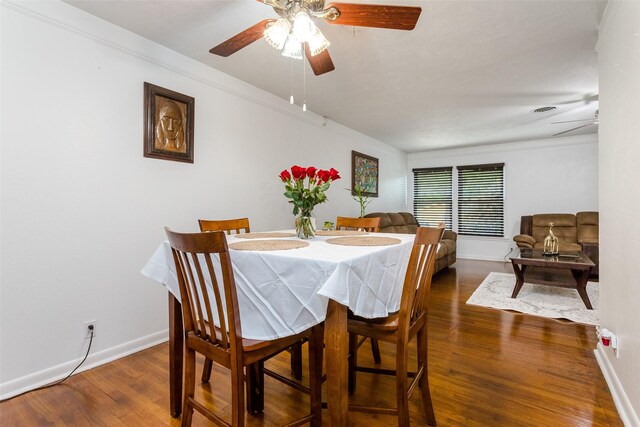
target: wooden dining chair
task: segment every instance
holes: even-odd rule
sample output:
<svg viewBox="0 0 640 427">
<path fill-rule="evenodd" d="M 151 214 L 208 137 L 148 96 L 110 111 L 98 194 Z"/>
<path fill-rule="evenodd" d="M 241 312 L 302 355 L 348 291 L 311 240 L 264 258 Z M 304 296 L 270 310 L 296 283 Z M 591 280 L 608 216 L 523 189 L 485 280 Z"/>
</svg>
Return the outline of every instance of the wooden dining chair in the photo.
<svg viewBox="0 0 640 427">
<path fill-rule="evenodd" d="M 399 311 L 385 318 L 377 319 L 368 319 L 352 316 L 348 319 L 349 345 L 350 350 L 349 365 L 349 392 L 354 393 L 356 382 L 356 371 L 395 375 L 397 408 L 388 408 L 357 406 L 350 406 L 350 410 L 363 411 L 370 413 L 398 414 L 398 426 L 405 427 L 410 425 L 409 417 L 408 398 L 417 381 L 421 390 L 423 404 L 428 425 L 436 425 L 429 387 L 427 359 L 427 306 L 437 247 L 444 232 L 444 227 L 418 227 L 404 281 Z M 369 337 L 396 345 L 396 370 L 370 368 L 362 368 L 357 365 L 358 336 Z M 416 373 L 408 371 L 408 343 L 417 336 L 418 369 Z M 407 383 L 409 377 L 413 377 L 411 384 Z"/>
<path fill-rule="evenodd" d="M 358 230 L 370 232 L 378 232 L 381 219 L 380 217 L 374 217 L 366 218 L 360 217 L 356 218 L 350 217 L 337 217 L 336 224 L 336 230 L 346 229 L 349 230 Z M 370 340 L 373 359 L 376 364 L 381 364 L 381 356 L 379 348 L 379 344 L 377 340 L 372 338 Z M 357 343 L 359 348 L 367 338 L 364 338 Z"/>
<path fill-rule="evenodd" d="M 227 235 L 240 234 L 242 230 L 245 234 L 250 232 L 249 218 L 240 218 L 236 219 L 216 220 L 209 220 L 199 219 L 198 221 L 201 232 L 221 231 L 225 232 Z M 207 358 L 204 362 L 201 380 L 204 383 L 209 382 L 211 376 L 212 364 L 212 360 Z"/>
<path fill-rule="evenodd" d="M 304 338 L 309 340 L 310 413 L 291 424 L 296 426 L 309 422 L 313 427 L 321 426 L 321 387 L 323 340 L 323 326 L 319 325 L 289 337 L 272 340 L 252 340 L 243 338 L 233 270 L 225 236 L 222 231 L 188 234 L 177 233 L 165 228 L 171 247 L 180 289 L 184 330 L 185 362 L 185 380 L 182 413 L 182 426 L 191 426 L 194 408 L 218 426 L 244 426 L 245 416 L 244 383 L 243 369 L 260 363 Z M 231 371 L 231 422 L 226 421 L 209 409 L 206 404 L 195 400 L 195 357 L 196 351 Z M 219 258 L 220 274 L 216 274 L 213 266 Z M 252 377 L 248 368 L 247 379 Z"/>
<path fill-rule="evenodd" d="M 208 220 L 200 219 L 198 220 L 201 231 L 224 231 L 228 236 L 234 233 L 239 235 L 243 230 L 245 234 L 250 232 L 249 218 L 238 218 L 240 219 L 216 220 Z"/>
<path fill-rule="evenodd" d="M 210 220 L 198 219 L 200 230 L 204 232 L 215 231 L 223 231 L 228 235 L 244 233 L 250 233 L 250 224 L 248 218 L 237 218 L 239 219 L 216 220 Z M 302 350 L 301 352 L 302 343 L 297 343 L 287 350 L 291 353 L 291 373 L 297 380 L 301 380 L 303 368 L 302 363 Z M 211 360 L 205 358 L 201 381 L 205 383 L 209 382 L 211 374 L 212 364 Z"/>
<path fill-rule="evenodd" d="M 370 232 L 378 232 L 380 224 L 381 219 L 380 217 L 364 218 L 342 217 L 338 216 L 336 220 L 336 230 L 346 229 L 349 230 L 360 230 Z"/>
</svg>

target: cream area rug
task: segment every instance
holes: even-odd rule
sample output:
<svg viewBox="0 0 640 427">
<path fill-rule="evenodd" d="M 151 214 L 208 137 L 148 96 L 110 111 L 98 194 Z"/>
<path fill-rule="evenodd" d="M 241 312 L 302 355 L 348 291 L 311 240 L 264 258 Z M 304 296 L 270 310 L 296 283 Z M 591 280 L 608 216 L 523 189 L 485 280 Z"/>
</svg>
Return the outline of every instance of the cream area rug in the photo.
<svg viewBox="0 0 640 427">
<path fill-rule="evenodd" d="M 598 325 L 599 321 L 598 307 L 599 299 L 599 283 L 587 282 L 587 293 L 594 310 L 587 309 L 575 289 L 532 284 L 525 283 L 515 299 L 511 298 L 516 279 L 514 274 L 491 272 L 468 300 L 466 304 L 509 310 L 545 317 L 570 320 L 575 322 L 593 325 Z"/>
</svg>

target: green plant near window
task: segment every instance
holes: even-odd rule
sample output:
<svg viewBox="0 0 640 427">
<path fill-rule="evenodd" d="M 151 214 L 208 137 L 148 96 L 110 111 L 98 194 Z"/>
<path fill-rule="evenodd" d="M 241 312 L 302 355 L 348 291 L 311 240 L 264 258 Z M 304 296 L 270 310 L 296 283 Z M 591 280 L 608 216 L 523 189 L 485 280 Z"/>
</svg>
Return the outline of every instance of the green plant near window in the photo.
<svg viewBox="0 0 640 427">
<path fill-rule="evenodd" d="M 353 197 L 354 200 L 359 203 L 360 209 L 360 217 L 365 217 L 365 212 L 367 205 L 371 202 L 370 197 L 364 194 L 364 190 L 361 183 L 359 182 L 354 185 L 353 192 L 355 194 Z M 346 191 L 352 191 L 347 188 Z"/>
</svg>

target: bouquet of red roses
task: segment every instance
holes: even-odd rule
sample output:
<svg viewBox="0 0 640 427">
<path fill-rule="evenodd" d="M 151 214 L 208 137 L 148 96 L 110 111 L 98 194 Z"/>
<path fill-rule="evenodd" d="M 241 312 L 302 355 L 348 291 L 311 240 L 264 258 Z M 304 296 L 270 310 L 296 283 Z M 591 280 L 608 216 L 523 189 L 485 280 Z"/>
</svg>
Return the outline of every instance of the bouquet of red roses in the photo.
<svg viewBox="0 0 640 427">
<path fill-rule="evenodd" d="M 303 217 L 310 217 L 313 209 L 316 205 L 327 201 L 326 192 L 330 186 L 331 182 L 340 179 L 339 172 L 333 168 L 326 170 L 318 169 L 312 166 L 305 168 L 295 165 L 291 167 L 291 173 L 287 170 L 283 170 L 279 176 L 281 180 L 285 183 L 285 197 L 292 199 L 288 202 L 293 204 L 293 214 Z"/>
</svg>

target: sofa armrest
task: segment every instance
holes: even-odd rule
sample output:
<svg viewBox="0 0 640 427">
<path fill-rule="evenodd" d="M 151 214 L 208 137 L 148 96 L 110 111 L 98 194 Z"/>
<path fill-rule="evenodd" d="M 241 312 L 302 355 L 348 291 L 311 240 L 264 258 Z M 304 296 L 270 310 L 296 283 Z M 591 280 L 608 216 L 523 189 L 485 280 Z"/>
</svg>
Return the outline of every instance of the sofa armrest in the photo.
<svg viewBox="0 0 640 427">
<path fill-rule="evenodd" d="M 523 248 L 533 248 L 536 242 L 535 238 L 532 238 L 534 237 L 527 235 L 522 234 L 514 236 L 513 240 L 516 242 L 518 247 Z"/>
<path fill-rule="evenodd" d="M 449 230 L 445 230 L 443 234 L 442 239 L 446 239 L 456 241 L 457 239 L 457 233 L 453 231 Z"/>
</svg>

